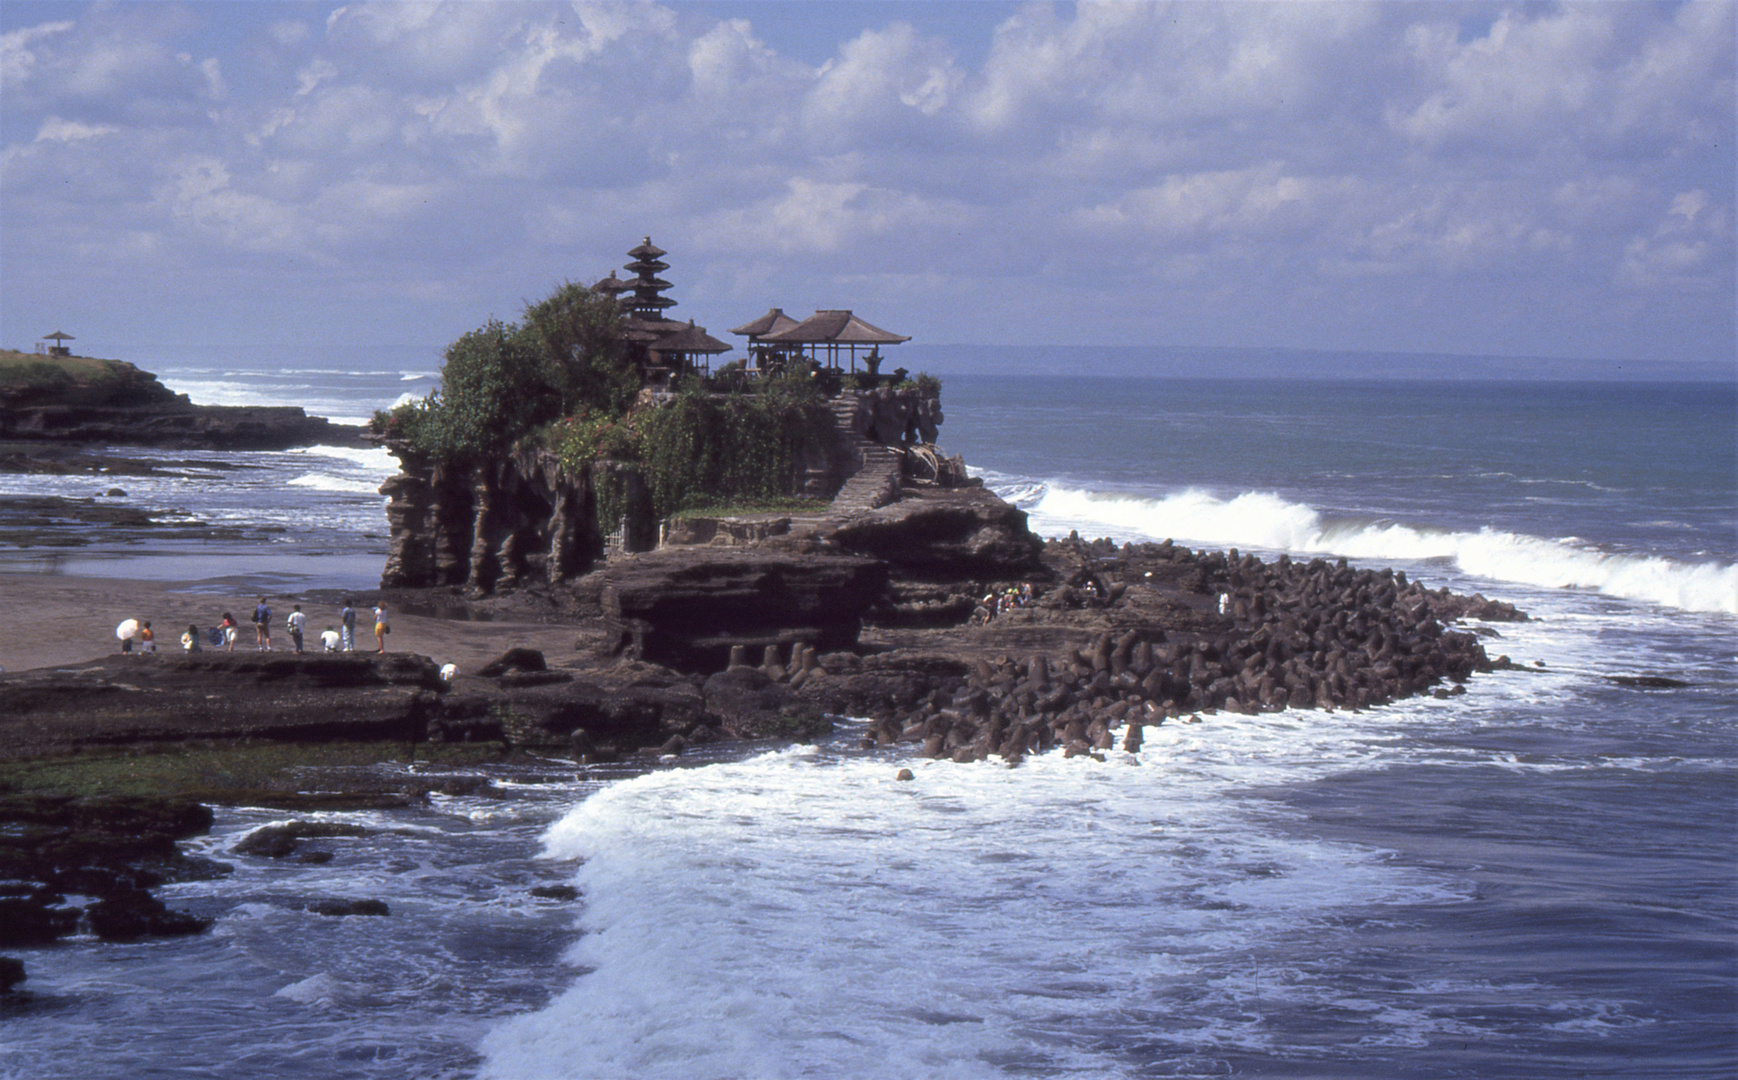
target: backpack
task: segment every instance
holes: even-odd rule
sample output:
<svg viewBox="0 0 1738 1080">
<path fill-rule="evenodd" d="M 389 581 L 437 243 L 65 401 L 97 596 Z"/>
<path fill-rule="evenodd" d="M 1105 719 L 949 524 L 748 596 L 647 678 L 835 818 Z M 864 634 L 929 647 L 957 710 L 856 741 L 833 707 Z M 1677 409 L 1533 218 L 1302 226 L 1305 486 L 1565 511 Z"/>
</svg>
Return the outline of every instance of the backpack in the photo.
<svg viewBox="0 0 1738 1080">
<path fill-rule="evenodd" d="M 224 634 L 222 628 L 218 627 L 210 627 L 207 632 L 207 637 L 211 645 L 216 646 L 221 646 L 224 642 Z"/>
</svg>

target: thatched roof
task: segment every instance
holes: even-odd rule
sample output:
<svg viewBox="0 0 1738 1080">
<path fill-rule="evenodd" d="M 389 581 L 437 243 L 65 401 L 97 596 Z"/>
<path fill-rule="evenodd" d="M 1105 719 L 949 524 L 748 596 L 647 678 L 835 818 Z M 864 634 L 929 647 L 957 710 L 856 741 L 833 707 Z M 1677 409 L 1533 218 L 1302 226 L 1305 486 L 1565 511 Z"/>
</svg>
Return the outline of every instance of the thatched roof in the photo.
<svg viewBox="0 0 1738 1080">
<path fill-rule="evenodd" d="M 817 344 L 862 345 L 896 344 L 910 340 L 909 336 L 898 335 L 874 326 L 856 316 L 849 310 L 823 310 L 792 327 L 762 335 L 759 340 L 772 344 Z"/>
<path fill-rule="evenodd" d="M 747 335 L 754 341 L 767 334 L 786 330 L 798 325 L 798 321 L 786 314 L 779 308 L 772 308 L 764 315 L 740 327 L 734 328 L 730 332 L 737 335 Z"/>
<path fill-rule="evenodd" d="M 648 351 L 656 353 L 712 354 L 728 352 L 734 347 L 707 334 L 704 329 L 690 322 L 686 324 L 676 324 L 681 328 L 673 333 L 660 338 L 648 346 Z"/>
</svg>

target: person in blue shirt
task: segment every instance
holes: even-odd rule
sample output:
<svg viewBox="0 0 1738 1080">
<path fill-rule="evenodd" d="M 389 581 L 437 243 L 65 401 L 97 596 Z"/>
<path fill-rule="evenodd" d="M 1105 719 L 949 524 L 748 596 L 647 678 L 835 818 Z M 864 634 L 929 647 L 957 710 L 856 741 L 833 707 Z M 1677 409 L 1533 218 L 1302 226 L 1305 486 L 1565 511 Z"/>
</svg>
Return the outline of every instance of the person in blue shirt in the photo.
<svg viewBox="0 0 1738 1080">
<path fill-rule="evenodd" d="M 345 596 L 341 613 L 341 649 L 347 653 L 355 650 L 355 638 L 356 612 L 351 598 Z"/>
<path fill-rule="evenodd" d="M 261 596 L 254 612 L 253 621 L 256 628 L 256 647 L 262 651 L 272 651 L 270 632 L 271 610 L 267 604 L 266 598 Z"/>
</svg>

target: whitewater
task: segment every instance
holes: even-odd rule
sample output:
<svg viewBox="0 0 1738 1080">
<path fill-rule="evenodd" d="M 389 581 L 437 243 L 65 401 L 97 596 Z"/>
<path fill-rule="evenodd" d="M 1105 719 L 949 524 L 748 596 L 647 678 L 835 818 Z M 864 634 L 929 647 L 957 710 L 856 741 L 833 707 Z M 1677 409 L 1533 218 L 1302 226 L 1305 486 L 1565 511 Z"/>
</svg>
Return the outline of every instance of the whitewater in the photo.
<svg viewBox="0 0 1738 1080">
<path fill-rule="evenodd" d="M 1650 555 L 1603 551 L 1576 537 L 1539 537 L 1488 527 L 1471 532 L 1436 529 L 1398 522 L 1325 517 L 1319 510 L 1269 492 L 1247 492 L 1224 499 L 1194 488 L 1157 498 L 1097 493 L 1066 486 L 1015 480 L 984 474 L 989 487 L 1029 513 L 1034 530 L 1050 535 L 1111 536 L 1131 541 L 1171 538 L 1200 547 L 1234 547 L 1260 553 L 1347 557 L 1368 565 L 1408 563 L 1442 566 L 1486 581 L 1563 589 L 1584 589 L 1687 611 L 1738 614 L 1738 565 L 1714 560 L 1694 562 Z"/>
</svg>

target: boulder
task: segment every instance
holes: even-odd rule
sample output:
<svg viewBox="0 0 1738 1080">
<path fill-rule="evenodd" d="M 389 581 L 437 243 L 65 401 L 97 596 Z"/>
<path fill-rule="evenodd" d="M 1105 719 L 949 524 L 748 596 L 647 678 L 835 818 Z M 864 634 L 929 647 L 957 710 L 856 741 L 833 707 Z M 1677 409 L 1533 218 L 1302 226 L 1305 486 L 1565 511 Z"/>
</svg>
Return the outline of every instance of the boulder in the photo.
<svg viewBox="0 0 1738 1080">
<path fill-rule="evenodd" d="M 1028 529 L 1025 513 L 979 486 L 955 489 L 925 488 L 908 490 L 897 502 L 871 510 L 856 511 L 828 523 L 824 535 L 843 550 L 886 562 L 894 576 L 925 580 L 1018 578 L 1043 571 L 1043 542 Z"/>
<path fill-rule="evenodd" d="M 606 629 L 626 655 L 687 670 L 717 670 L 726 666 L 733 645 L 759 656 L 767 646 L 803 642 L 820 649 L 846 649 L 856 645 L 863 615 L 886 586 L 886 567 L 875 559 L 821 552 L 759 548 L 670 548 L 613 560 L 606 569 L 602 597 Z"/>
</svg>

